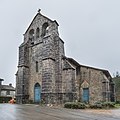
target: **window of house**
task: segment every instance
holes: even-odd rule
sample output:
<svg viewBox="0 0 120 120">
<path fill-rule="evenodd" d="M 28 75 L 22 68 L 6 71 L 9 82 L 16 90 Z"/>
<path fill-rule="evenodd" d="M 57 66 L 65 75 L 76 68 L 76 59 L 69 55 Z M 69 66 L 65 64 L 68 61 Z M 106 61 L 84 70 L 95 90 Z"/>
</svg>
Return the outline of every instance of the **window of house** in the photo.
<svg viewBox="0 0 120 120">
<path fill-rule="evenodd" d="M 36 72 L 38 72 L 38 61 L 36 61 Z"/>
<path fill-rule="evenodd" d="M 6 94 L 9 95 L 10 95 L 10 91 L 7 91 Z"/>
</svg>

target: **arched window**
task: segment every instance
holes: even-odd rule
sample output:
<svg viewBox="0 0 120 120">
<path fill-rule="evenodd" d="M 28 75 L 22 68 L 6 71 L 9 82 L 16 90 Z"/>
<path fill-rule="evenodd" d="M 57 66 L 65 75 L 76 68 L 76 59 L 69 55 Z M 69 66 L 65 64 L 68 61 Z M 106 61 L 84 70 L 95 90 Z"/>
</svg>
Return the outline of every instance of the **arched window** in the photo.
<svg viewBox="0 0 120 120">
<path fill-rule="evenodd" d="M 31 29 L 29 32 L 29 38 L 32 42 L 34 39 L 34 29 Z"/>
<path fill-rule="evenodd" d="M 41 36 L 44 37 L 46 34 L 48 30 L 48 26 L 49 26 L 47 22 L 43 24 L 42 28 L 42 32 Z"/>
<path fill-rule="evenodd" d="M 39 36 L 40 31 L 38 27 L 36 30 L 36 39 L 40 37 Z"/>
</svg>

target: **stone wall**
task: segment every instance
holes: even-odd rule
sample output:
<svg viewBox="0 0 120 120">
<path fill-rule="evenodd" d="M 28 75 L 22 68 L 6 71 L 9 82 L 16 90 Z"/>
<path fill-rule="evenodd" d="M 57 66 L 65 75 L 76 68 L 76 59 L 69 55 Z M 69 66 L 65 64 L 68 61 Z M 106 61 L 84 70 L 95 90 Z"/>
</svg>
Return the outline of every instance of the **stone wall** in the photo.
<svg viewBox="0 0 120 120">
<path fill-rule="evenodd" d="M 55 65 L 55 84 L 56 88 L 55 86 L 55 92 L 57 93 L 61 93 L 62 91 L 62 72 L 63 68 L 62 67 L 62 56 L 64 56 L 64 42 L 58 37 L 60 36 L 54 36 L 53 39 L 54 37 L 55 45 L 54 43 L 55 47 L 55 62 L 56 60 Z"/>
<path fill-rule="evenodd" d="M 83 88 L 89 88 L 89 101 L 90 103 L 94 103 L 100 101 L 110 101 L 110 96 L 108 95 L 104 96 L 104 93 L 107 94 L 110 92 L 109 85 L 109 81 L 108 79 L 102 71 L 98 70 L 85 67 L 81 67 L 80 72 L 81 73 L 80 80 L 81 89 L 80 90 L 80 94 L 82 97 L 83 93 Z M 105 80 L 105 84 L 104 82 Z M 82 98 L 81 99 L 82 101 Z"/>
<path fill-rule="evenodd" d="M 30 63 L 29 67 L 30 71 L 29 80 L 29 86 L 28 84 L 29 88 L 29 99 L 33 101 L 34 101 L 34 87 L 36 83 L 39 83 L 41 87 L 42 83 L 42 43 L 41 42 L 36 44 L 35 44 L 29 47 L 29 59 Z M 38 71 L 36 71 L 36 67 L 38 67 Z M 36 66 L 36 61 L 38 64 L 37 65 L 39 66 Z"/>
<path fill-rule="evenodd" d="M 15 91 L 9 91 L 10 92 L 9 96 L 7 93 L 8 91 L 6 90 L 2 90 L 1 92 L 1 96 L 6 96 L 14 98 L 15 96 Z"/>
</svg>

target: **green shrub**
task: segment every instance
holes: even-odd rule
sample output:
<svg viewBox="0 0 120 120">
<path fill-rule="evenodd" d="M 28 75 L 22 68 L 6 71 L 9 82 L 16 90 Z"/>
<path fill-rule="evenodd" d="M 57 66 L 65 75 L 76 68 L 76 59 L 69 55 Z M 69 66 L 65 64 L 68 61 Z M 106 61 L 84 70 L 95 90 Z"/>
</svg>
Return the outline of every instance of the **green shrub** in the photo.
<svg viewBox="0 0 120 120">
<path fill-rule="evenodd" d="M 102 102 L 97 102 L 95 103 L 90 105 L 89 107 L 92 109 L 102 109 Z"/>
<path fill-rule="evenodd" d="M 115 107 L 115 103 L 111 102 L 99 102 L 95 103 L 89 106 L 91 109 L 102 109 L 105 108 L 103 109 L 110 108 L 114 108 Z"/>
<path fill-rule="evenodd" d="M 103 108 L 114 108 L 115 107 L 115 103 L 113 102 L 105 102 L 102 104 Z"/>
<path fill-rule="evenodd" d="M 120 108 L 120 104 L 115 104 L 116 109 L 117 108 Z"/>
<path fill-rule="evenodd" d="M 12 98 L 13 97 L 4 96 L 0 96 L 0 103 L 8 103 Z"/>
<path fill-rule="evenodd" d="M 107 109 L 111 108 L 115 108 L 115 103 L 113 102 L 97 102 L 88 106 L 90 107 L 88 108 L 95 109 L 106 109 L 107 107 Z M 85 109 L 87 107 L 85 103 L 75 102 L 66 102 L 64 105 L 65 108 L 76 109 Z"/>
<path fill-rule="evenodd" d="M 65 109 L 66 108 L 79 109 L 85 109 L 86 107 L 87 106 L 83 103 L 77 102 L 66 102 L 64 105 Z"/>
<path fill-rule="evenodd" d="M 115 104 L 120 104 L 120 101 L 116 101 Z"/>
<path fill-rule="evenodd" d="M 71 103 L 71 108 L 74 109 L 78 109 L 78 104 L 76 103 Z"/>
<path fill-rule="evenodd" d="M 102 109 L 102 104 L 93 104 L 89 106 L 91 109 Z"/>
<path fill-rule="evenodd" d="M 66 102 L 64 105 L 65 108 L 72 108 L 71 105 L 72 107 L 72 103 L 70 102 Z"/>
<path fill-rule="evenodd" d="M 78 109 L 85 109 L 86 107 L 87 106 L 83 103 L 78 102 Z"/>
</svg>

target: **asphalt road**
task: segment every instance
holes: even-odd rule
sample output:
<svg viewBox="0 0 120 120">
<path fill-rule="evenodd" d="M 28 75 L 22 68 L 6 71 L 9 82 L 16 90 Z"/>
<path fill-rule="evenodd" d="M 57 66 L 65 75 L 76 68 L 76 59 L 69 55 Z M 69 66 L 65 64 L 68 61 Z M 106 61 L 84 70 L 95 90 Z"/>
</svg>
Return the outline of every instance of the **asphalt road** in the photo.
<svg viewBox="0 0 120 120">
<path fill-rule="evenodd" d="M 0 104 L 0 120 L 120 120 L 120 109 L 110 110 L 78 110 L 68 109 L 57 107 L 42 107 L 38 105 L 26 105 L 8 104 Z"/>
</svg>

